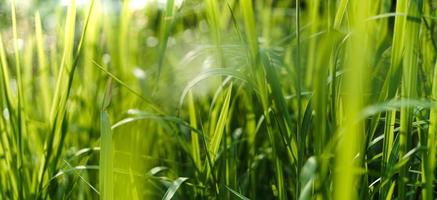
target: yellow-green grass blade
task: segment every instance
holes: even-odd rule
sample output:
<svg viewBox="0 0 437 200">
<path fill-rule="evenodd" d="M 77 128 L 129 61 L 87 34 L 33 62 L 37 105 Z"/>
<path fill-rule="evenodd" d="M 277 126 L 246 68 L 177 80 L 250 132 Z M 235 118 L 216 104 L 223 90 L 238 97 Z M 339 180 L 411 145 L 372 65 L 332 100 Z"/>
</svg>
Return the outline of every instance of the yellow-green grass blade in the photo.
<svg viewBox="0 0 437 200">
<path fill-rule="evenodd" d="M 16 103 L 15 99 L 16 99 L 13 95 L 10 84 L 10 75 L 8 62 L 6 57 L 5 48 L 3 42 L 2 36 L 0 34 L 0 57 L 2 73 L 2 79 L 4 88 L 3 89 L 5 96 L 7 103 L 8 101 L 9 107 L 8 105 L 9 109 L 11 109 L 13 106 L 15 110 Z M 14 111 L 12 110 L 10 110 L 10 112 Z"/>
<path fill-rule="evenodd" d="M 201 169 L 202 165 L 200 153 L 200 149 L 199 138 L 197 133 L 193 131 L 191 131 L 191 141 L 192 155 L 194 162 L 195 166 L 199 169 Z M 188 107 L 191 127 L 197 129 L 197 119 L 196 114 L 197 116 L 195 103 L 192 92 L 191 91 L 188 95 L 189 99 L 188 100 Z"/>
<path fill-rule="evenodd" d="M 240 2 L 243 15 L 245 29 L 247 42 L 249 46 L 249 50 L 251 58 L 252 59 L 257 59 L 258 53 L 258 42 L 257 35 L 256 26 L 253 8 L 253 4 L 251 0 L 243 0 Z M 251 66 L 254 67 L 256 66 Z"/>
<path fill-rule="evenodd" d="M 76 14 L 76 0 L 71 0 L 67 12 L 66 20 L 65 22 L 63 51 L 61 64 L 58 72 L 55 92 L 53 97 L 51 109 L 50 114 L 50 122 L 52 125 L 60 108 L 60 102 L 62 102 L 66 85 L 67 84 L 65 80 L 68 79 L 68 75 L 71 71 L 73 63 L 73 53 L 75 32 Z"/>
<path fill-rule="evenodd" d="M 42 191 L 42 184 L 44 180 L 46 172 L 50 164 L 51 174 L 56 171 L 57 164 L 62 152 L 62 146 L 65 141 L 66 136 L 66 132 L 62 130 L 65 119 L 67 102 L 70 95 L 75 69 L 76 69 L 82 48 L 82 44 L 85 36 L 90 16 L 93 9 L 94 0 L 90 2 L 90 5 L 86 15 L 84 25 L 75 56 L 73 56 L 74 38 L 76 15 L 76 9 L 75 0 L 72 0 L 67 12 L 64 39 L 64 51 L 62 57 L 61 66 L 58 72 L 55 94 L 52 101 L 50 120 L 50 133 L 46 143 L 45 149 L 46 153 L 40 169 L 39 180 L 40 185 L 38 191 L 40 196 Z M 51 157 L 54 152 L 54 158 Z"/>
<path fill-rule="evenodd" d="M 346 14 L 349 1 L 350 0 L 340 0 L 335 17 L 334 24 L 334 28 L 336 29 L 340 29 L 342 23 L 344 19 L 345 14 Z"/>
<path fill-rule="evenodd" d="M 418 59 L 414 52 L 418 48 L 419 38 L 419 34 L 421 22 L 416 21 L 409 19 L 405 19 L 403 26 L 404 34 L 404 45 L 405 49 L 403 53 L 403 57 L 401 95 L 402 98 L 410 99 L 417 97 L 417 90 L 416 86 L 417 82 Z M 399 159 L 405 156 L 409 150 L 411 142 L 411 136 L 413 117 L 413 112 L 411 108 L 407 107 L 402 107 L 400 114 L 400 140 Z M 400 169 L 398 191 L 398 198 L 401 200 L 406 199 L 406 184 L 408 180 L 408 166 L 406 164 Z M 422 0 L 417 1 L 406 1 L 405 4 L 408 5 L 408 14 L 414 16 L 420 16 L 422 8 Z"/>
<path fill-rule="evenodd" d="M 225 132 L 225 129 L 229 113 L 230 105 L 232 90 L 232 84 L 226 91 L 220 112 L 216 126 L 214 128 L 214 133 L 209 144 L 211 157 L 213 163 L 212 164 L 214 167 L 214 163 L 221 143 Z"/>
<path fill-rule="evenodd" d="M 43 34 L 43 30 L 42 26 L 41 17 L 39 12 L 36 12 L 35 17 L 35 29 L 36 47 L 39 67 L 38 68 L 40 84 L 40 88 L 45 88 L 41 90 L 42 96 L 43 107 L 42 109 L 44 114 L 50 113 L 51 93 L 50 94 L 51 89 L 50 85 L 49 78 L 50 69 L 47 63 L 47 59 L 46 58 L 47 56 L 45 52 L 45 38 Z M 44 116 L 44 118 L 48 121 L 49 117 L 50 116 Z"/>
<path fill-rule="evenodd" d="M 354 13 L 351 17 L 351 35 L 346 52 L 347 56 L 345 61 L 346 68 L 349 72 L 345 78 L 344 83 L 344 88 L 345 94 L 343 98 L 345 109 L 344 120 L 338 133 L 340 138 L 336 154 L 335 164 L 334 185 L 334 198 L 340 200 L 358 199 L 358 191 L 355 186 L 360 177 L 358 172 L 361 167 L 362 154 L 364 138 L 364 125 L 363 121 L 357 121 L 359 114 L 366 103 L 365 95 L 362 95 L 366 92 L 365 88 L 369 85 L 366 79 L 369 70 L 372 46 L 371 39 L 374 33 L 371 30 L 371 25 L 364 23 L 365 19 L 374 12 L 367 1 L 351 0 L 349 3 L 350 12 Z"/>
<path fill-rule="evenodd" d="M 430 122 L 428 135 L 427 146 L 428 149 L 427 154 L 424 170 L 425 188 L 424 199 L 433 199 L 433 188 L 434 176 L 433 169 L 435 169 L 436 149 L 436 145 L 437 123 L 437 108 L 432 107 L 430 113 Z M 437 99 L 437 62 L 434 69 L 432 92 L 432 99 Z"/>
<path fill-rule="evenodd" d="M 173 199 L 173 197 L 181 185 L 189 179 L 186 177 L 180 177 L 173 181 L 171 185 L 166 192 L 163 197 L 162 200 L 169 200 Z"/>
<path fill-rule="evenodd" d="M 212 37 L 214 41 L 216 48 L 217 54 L 216 52 L 216 57 L 218 66 L 222 66 L 226 67 L 226 65 L 224 62 L 224 54 L 222 46 L 221 48 L 222 42 L 222 34 L 221 36 L 222 28 L 221 21 L 219 20 L 221 16 L 221 14 L 219 11 L 219 4 L 217 1 L 213 0 L 205 0 L 207 16 L 208 21 L 210 26 L 212 30 Z"/>
<path fill-rule="evenodd" d="M 99 172 L 99 176 L 100 188 L 99 186 L 100 194 L 100 199 L 109 200 L 114 199 L 114 187 L 113 180 L 114 182 L 113 171 L 113 148 L 112 133 L 111 126 L 108 115 L 105 110 L 101 112 L 100 121 L 101 119 L 100 126 L 101 131 L 100 140 L 100 149 Z"/>
<path fill-rule="evenodd" d="M 165 57 L 167 49 L 169 38 L 173 28 L 175 19 L 175 0 L 168 0 L 166 3 L 166 7 L 165 11 L 162 15 L 161 20 L 163 21 L 161 25 L 160 36 L 160 42 L 158 48 L 159 55 L 158 60 L 157 79 L 156 88 L 154 89 L 157 89 L 162 69 L 164 65 Z"/>
<path fill-rule="evenodd" d="M 25 193 L 28 192 L 24 186 L 25 171 L 23 169 L 23 161 L 24 157 L 23 146 L 23 137 L 25 130 L 25 123 L 23 123 L 23 113 L 24 109 L 23 96 L 23 90 L 22 71 L 20 61 L 20 53 L 18 43 L 18 39 L 17 20 L 16 15 L 15 0 L 11 2 L 12 27 L 15 59 L 16 80 L 17 90 L 17 106 L 16 110 L 17 120 L 15 130 L 16 128 L 17 140 L 17 146 L 18 150 L 17 155 L 17 165 L 19 172 L 18 185 L 19 183 L 19 198 L 21 199 L 26 198 L 27 194 Z"/>
</svg>

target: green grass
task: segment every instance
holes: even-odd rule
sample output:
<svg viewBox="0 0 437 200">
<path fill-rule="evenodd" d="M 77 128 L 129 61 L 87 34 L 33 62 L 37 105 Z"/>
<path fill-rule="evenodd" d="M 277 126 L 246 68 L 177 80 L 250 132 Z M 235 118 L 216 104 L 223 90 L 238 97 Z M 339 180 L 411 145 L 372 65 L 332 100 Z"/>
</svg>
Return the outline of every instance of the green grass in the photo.
<svg viewBox="0 0 437 200">
<path fill-rule="evenodd" d="M 134 7 L 136 0 L 116 0 L 113 4 L 100 0 L 86 2 L 70 0 L 67 6 L 45 0 L 21 1 L 0 1 L 0 177 L 0 199 L 275 199 L 434 199 L 436 190 L 437 74 L 437 4 L 431 0 L 297 0 L 293 1 L 213 0 L 185 0 L 151 1 L 144 7 Z"/>
</svg>

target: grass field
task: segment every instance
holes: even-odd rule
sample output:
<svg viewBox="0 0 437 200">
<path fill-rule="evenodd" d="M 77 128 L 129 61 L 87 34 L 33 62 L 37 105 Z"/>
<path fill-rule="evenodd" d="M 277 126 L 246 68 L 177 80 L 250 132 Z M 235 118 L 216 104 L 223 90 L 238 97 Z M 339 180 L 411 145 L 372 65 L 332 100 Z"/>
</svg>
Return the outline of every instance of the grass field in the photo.
<svg viewBox="0 0 437 200">
<path fill-rule="evenodd" d="M 0 199 L 239 199 L 326 199 L 341 200 L 364 199 L 437 199 L 436 161 L 437 153 L 437 2 L 433 0 L 125 0 L 3 0 L 0 6 Z"/>
</svg>

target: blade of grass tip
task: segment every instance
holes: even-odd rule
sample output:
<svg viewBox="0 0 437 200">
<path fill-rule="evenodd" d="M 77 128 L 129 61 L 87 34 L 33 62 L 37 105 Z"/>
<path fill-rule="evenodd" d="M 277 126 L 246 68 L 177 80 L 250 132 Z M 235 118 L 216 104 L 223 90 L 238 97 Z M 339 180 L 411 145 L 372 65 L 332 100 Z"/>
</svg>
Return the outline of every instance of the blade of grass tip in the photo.
<svg viewBox="0 0 437 200">
<path fill-rule="evenodd" d="M 298 175 L 301 176 L 301 184 L 303 188 L 302 189 L 299 196 L 299 200 L 303 200 L 310 199 L 312 193 L 314 189 L 313 190 L 314 184 L 314 179 L 316 178 L 318 165 L 317 161 L 315 157 L 310 157 L 306 162 L 302 168 L 302 173 Z"/>
<path fill-rule="evenodd" d="M 334 28 L 336 29 L 340 29 L 341 24 L 344 16 L 347 11 L 347 6 L 349 2 L 349 0 L 341 0 L 338 7 L 337 12 L 335 16 L 334 23 Z"/>
<path fill-rule="evenodd" d="M 51 108 L 50 115 L 51 125 L 53 122 L 55 117 L 59 111 L 60 103 L 63 98 L 63 91 L 66 84 L 65 81 L 65 76 L 72 71 L 72 66 L 74 42 L 76 16 L 76 0 L 71 0 L 67 11 L 66 22 L 65 20 L 63 52 L 61 64 L 57 79 L 56 86 Z"/>
<path fill-rule="evenodd" d="M 388 196 L 384 199 L 389 200 L 393 199 L 393 196 L 395 189 L 396 182 L 395 181 L 393 182 L 392 183 L 388 191 L 387 195 Z"/>
<path fill-rule="evenodd" d="M 166 4 L 166 8 L 164 13 L 163 14 L 161 19 L 162 21 L 160 33 L 161 39 L 160 37 L 160 42 L 158 46 L 159 50 L 158 49 L 159 54 L 158 61 L 157 77 L 156 86 L 154 92 L 158 90 L 158 84 L 160 79 L 162 68 L 164 64 L 164 60 L 165 56 L 167 50 L 168 42 L 172 29 L 174 25 L 174 21 L 175 0 L 168 0 Z"/>
<path fill-rule="evenodd" d="M 232 189 L 227 186 L 225 186 L 226 188 L 227 189 L 239 199 L 242 200 L 250 200 L 250 199 L 238 192 Z"/>
<path fill-rule="evenodd" d="M 173 181 L 171 185 L 166 192 L 163 197 L 162 200 L 169 200 L 173 199 L 173 197 L 179 188 L 182 184 L 183 183 L 189 179 L 185 177 L 179 177 L 174 181 Z"/>
<path fill-rule="evenodd" d="M 22 75 L 20 63 L 20 58 L 18 40 L 17 24 L 16 15 L 15 0 L 11 1 L 12 22 L 12 26 L 14 43 L 15 59 L 15 65 L 17 81 L 17 107 L 16 111 L 17 117 L 17 131 L 18 137 L 17 144 L 18 148 L 17 163 L 20 177 L 19 178 L 20 195 L 20 199 L 26 198 L 24 192 L 25 192 L 24 187 L 22 182 L 24 178 L 23 165 L 23 159 L 24 155 L 23 150 L 23 133 L 25 124 L 23 123 L 22 114 L 24 108 L 22 92 L 23 91 L 22 82 Z"/>
<path fill-rule="evenodd" d="M 110 105 L 112 97 L 112 79 L 109 79 L 107 89 L 104 96 L 102 103 L 102 110 L 100 113 L 100 144 L 99 176 L 99 181 L 100 199 L 107 200 L 114 198 L 113 193 L 114 189 L 113 182 L 113 151 L 112 130 L 108 115 L 106 111 Z"/>
</svg>

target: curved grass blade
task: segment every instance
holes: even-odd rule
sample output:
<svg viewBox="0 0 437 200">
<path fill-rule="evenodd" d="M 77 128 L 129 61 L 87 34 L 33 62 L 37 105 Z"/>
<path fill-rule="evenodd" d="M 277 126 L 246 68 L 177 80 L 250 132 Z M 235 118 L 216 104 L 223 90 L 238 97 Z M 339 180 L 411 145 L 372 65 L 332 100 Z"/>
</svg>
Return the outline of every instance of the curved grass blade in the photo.
<svg viewBox="0 0 437 200">
<path fill-rule="evenodd" d="M 183 183 L 189 179 L 186 177 L 180 177 L 173 181 L 171 185 L 166 192 L 163 197 L 162 200 L 171 200 L 179 188 L 182 184 Z"/>
</svg>

